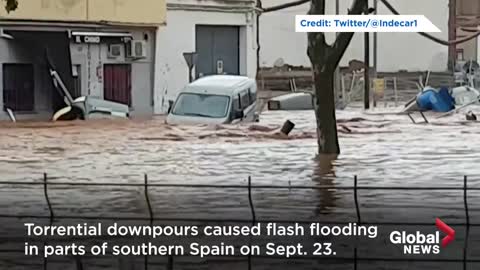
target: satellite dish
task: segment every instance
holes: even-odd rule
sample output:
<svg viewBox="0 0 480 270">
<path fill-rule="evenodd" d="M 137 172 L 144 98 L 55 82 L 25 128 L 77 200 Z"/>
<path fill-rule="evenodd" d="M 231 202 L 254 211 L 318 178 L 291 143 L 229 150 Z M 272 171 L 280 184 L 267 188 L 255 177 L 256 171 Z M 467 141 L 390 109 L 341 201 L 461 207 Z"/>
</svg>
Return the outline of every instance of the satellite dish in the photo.
<svg viewBox="0 0 480 270">
<path fill-rule="evenodd" d="M 283 58 L 281 58 L 277 59 L 274 63 L 274 67 L 282 67 L 286 64 L 285 63 Z"/>
<path fill-rule="evenodd" d="M 468 60 L 463 66 L 463 69 L 465 73 L 469 74 L 473 74 L 474 73 L 478 70 L 480 69 L 480 66 L 477 61 L 472 60 Z"/>
</svg>

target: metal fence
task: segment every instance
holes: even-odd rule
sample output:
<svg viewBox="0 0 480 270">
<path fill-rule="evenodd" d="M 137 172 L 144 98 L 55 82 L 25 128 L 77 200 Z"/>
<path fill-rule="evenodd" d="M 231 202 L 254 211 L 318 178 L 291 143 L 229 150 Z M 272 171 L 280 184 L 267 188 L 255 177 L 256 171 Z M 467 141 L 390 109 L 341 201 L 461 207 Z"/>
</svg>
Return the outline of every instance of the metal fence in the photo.
<svg viewBox="0 0 480 270">
<path fill-rule="evenodd" d="M 463 263 L 463 270 L 467 269 L 467 263 L 480 263 L 480 259 L 467 259 L 468 240 L 470 227 L 480 227 L 480 224 L 471 223 L 468 199 L 468 191 L 480 191 L 480 187 L 469 187 L 467 175 L 463 177 L 463 186 L 456 187 L 442 186 L 407 187 L 363 186 L 359 185 L 357 175 L 353 179 L 353 186 L 344 186 L 324 185 L 310 186 L 288 185 L 253 185 L 251 177 L 248 177 L 248 182 L 244 185 L 187 184 L 172 184 L 150 183 L 147 175 L 145 173 L 143 183 L 86 182 L 49 182 L 49 178 L 45 172 L 42 181 L 35 182 L 17 181 L 1 181 L 0 185 L 21 186 L 42 186 L 45 200 L 50 215 L 17 215 L 0 213 L 0 218 L 15 219 L 48 219 L 51 226 L 56 219 L 108 220 L 115 221 L 149 221 L 152 227 L 154 221 L 165 222 L 220 223 L 238 223 L 255 224 L 259 222 L 294 223 L 309 224 L 313 221 L 297 220 L 262 220 L 257 218 L 255 206 L 252 196 L 252 190 L 349 190 L 353 192 L 357 224 L 368 225 L 394 225 L 417 226 L 429 226 L 433 223 L 409 222 L 369 222 L 362 219 L 358 195 L 358 191 L 365 190 L 384 190 L 393 191 L 397 190 L 412 191 L 458 191 L 462 192 L 465 216 L 465 221 L 460 223 L 448 223 L 452 226 L 465 226 L 466 230 L 463 252 L 463 259 L 438 259 L 384 258 L 358 257 L 356 247 L 353 251 L 353 257 L 323 257 L 313 256 L 291 257 L 290 259 L 332 260 L 352 264 L 353 269 L 357 269 L 357 263 L 362 262 L 441 262 Z M 231 189 L 244 190 L 247 197 L 251 215 L 249 219 L 210 219 L 188 218 L 164 218 L 155 216 L 149 194 L 151 188 L 169 188 L 220 189 L 218 190 Z M 142 187 L 149 215 L 144 217 L 117 217 L 70 215 L 56 215 L 49 196 L 49 190 L 52 186 L 75 187 L 95 186 L 100 187 Z M 24 250 L 16 250 L 0 249 L 0 253 L 24 253 Z M 167 269 L 173 269 L 174 257 L 169 255 Z M 352 222 L 337 222 L 321 221 L 322 224 L 348 224 Z M 77 270 L 84 269 L 80 258 L 76 258 Z M 248 269 L 252 269 L 252 257 L 248 255 Z M 149 269 L 148 255 L 144 261 L 145 269 Z M 264 256 L 254 256 L 258 258 L 274 259 L 278 257 Z M 44 269 L 47 270 L 47 259 L 44 259 Z"/>
</svg>

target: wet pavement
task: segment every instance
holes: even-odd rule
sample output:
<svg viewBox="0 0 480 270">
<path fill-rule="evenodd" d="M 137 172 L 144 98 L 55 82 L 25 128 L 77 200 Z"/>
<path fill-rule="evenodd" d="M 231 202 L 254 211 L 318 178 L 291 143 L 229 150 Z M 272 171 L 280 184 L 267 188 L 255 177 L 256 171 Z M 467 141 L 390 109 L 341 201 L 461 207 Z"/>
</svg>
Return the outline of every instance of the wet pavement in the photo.
<svg viewBox="0 0 480 270">
<path fill-rule="evenodd" d="M 100 120 L 53 123 L 32 122 L 20 123 L 0 123 L 0 181 L 42 182 L 43 173 L 47 173 L 49 182 L 97 182 L 142 183 L 146 173 L 150 183 L 185 184 L 247 185 L 247 178 L 251 177 L 253 185 L 286 185 L 305 186 L 330 185 L 338 187 L 352 186 L 356 174 L 359 186 L 418 187 L 440 186 L 447 187 L 463 187 L 464 175 L 468 176 L 469 187 L 480 187 L 480 146 L 479 142 L 480 122 L 466 121 L 463 113 L 439 119 L 428 113 L 430 124 L 413 124 L 408 117 L 390 114 L 392 109 L 376 109 L 367 113 L 357 108 L 337 112 L 341 150 L 340 156 L 317 157 L 316 137 L 314 115 L 312 111 L 284 112 L 279 111 L 263 112 L 260 123 L 236 126 L 196 127 L 166 126 L 162 117 L 151 120 L 117 121 Z M 358 195 L 362 222 L 431 222 L 433 227 L 435 217 L 441 217 L 447 222 L 459 223 L 465 221 L 463 190 L 419 191 L 393 190 L 360 190 Z M 352 190 L 317 190 L 264 189 L 252 191 L 257 220 L 317 220 L 337 222 L 355 222 L 357 218 Z M 165 218 L 214 219 L 250 219 L 251 213 L 246 190 L 151 187 L 149 192 L 155 217 Z M 68 215 L 149 217 L 143 187 L 79 187 L 51 186 L 48 191 L 56 216 Z M 2 185 L 0 207 L 2 214 L 17 215 L 50 215 L 41 186 L 24 186 Z M 471 223 L 480 223 L 480 192 L 471 190 L 468 195 Z M 297 124 L 288 139 L 277 135 L 277 131 L 287 118 Z M 9 221 L 0 226 L 3 233 L 14 230 Z M 349 266 L 331 269 L 353 269 Z M 455 266 L 446 269 L 462 269 Z M 380 268 L 357 268 L 362 269 L 384 269 Z"/>
</svg>

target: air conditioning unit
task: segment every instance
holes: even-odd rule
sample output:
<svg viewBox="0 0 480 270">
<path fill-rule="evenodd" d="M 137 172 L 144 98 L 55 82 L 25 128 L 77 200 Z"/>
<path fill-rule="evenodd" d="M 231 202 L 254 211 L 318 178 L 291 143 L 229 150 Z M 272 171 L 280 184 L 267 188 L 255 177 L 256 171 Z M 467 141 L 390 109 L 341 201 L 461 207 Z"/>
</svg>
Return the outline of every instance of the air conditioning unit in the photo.
<svg viewBox="0 0 480 270">
<path fill-rule="evenodd" d="M 117 58 L 121 56 L 122 54 L 123 45 L 121 44 L 111 44 L 110 46 L 109 44 L 108 54 L 108 58 Z"/>
<path fill-rule="evenodd" d="M 147 41 L 141 40 L 131 40 L 126 43 L 126 54 L 128 58 L 132 58 L 137 59 L 145 58 L 147 57 L 146 42 Z"/>
</svg>

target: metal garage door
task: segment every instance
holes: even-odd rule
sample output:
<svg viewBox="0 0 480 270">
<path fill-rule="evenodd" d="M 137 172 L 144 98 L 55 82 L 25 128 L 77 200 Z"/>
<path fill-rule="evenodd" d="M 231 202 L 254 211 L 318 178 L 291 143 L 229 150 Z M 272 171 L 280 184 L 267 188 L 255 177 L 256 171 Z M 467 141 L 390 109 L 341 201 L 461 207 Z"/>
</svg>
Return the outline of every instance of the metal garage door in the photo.
<svg viewBox="0 0 480 270">
<path fill-rule="evenodd" d="M 214 26 L 196 25 L 196 51 L 198 54 L 198 59 L 196 69 L 196 79 L 201 75 L 224 74 L 239 75 L 239 27 L 233 26 Z"/>
</svg>

